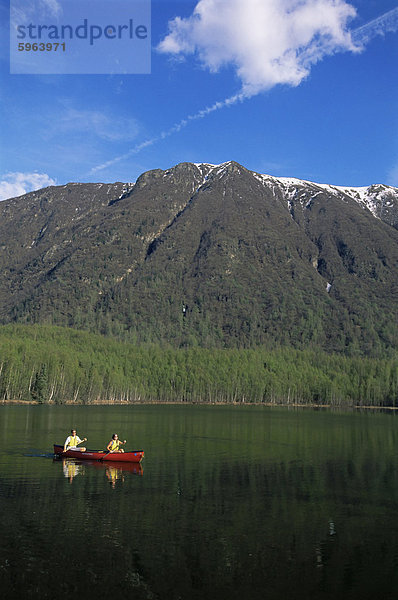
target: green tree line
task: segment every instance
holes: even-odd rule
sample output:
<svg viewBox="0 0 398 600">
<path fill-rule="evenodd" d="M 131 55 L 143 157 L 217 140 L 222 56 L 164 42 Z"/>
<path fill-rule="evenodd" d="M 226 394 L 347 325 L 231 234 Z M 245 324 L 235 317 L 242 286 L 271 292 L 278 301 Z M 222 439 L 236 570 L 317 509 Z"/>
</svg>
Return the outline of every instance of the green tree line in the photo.
<svg viewBox="0 0 398 600">
<path fill-rule="evenodd" d="M 300 350 L 284 347 L 269 349 L 262 347 L 243 349 L 174 348 L 157 345 L 138 345 L 86 332 L 52 326 L 14 324 L 0 327 L 0 401 L 35 401 L 40 403 L 147 402 L 151 401 L 180 402 L 241 402 L 252 403 L 386 406 L 398 406 L 398 355 L 383 359 L 352 357 L 311 350 Z"/>
</svg>

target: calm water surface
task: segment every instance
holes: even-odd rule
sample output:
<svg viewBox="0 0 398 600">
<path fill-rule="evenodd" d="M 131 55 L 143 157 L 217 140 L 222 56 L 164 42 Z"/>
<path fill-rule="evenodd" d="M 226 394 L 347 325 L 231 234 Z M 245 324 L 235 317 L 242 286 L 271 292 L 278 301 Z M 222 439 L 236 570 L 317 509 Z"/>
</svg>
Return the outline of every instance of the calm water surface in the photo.
<svg viewBox="0 0 398 600">
<path fill-rule="evenodd" d="M 33 406 L 0 406 L 0 592 L 10 598 L 99 599 L 122 593 L 124 598 L 169 600 L 344 599 L 357 600 L 398 598 L 398 417 L 393 414 L 356 413 L 218 406 L 59 407 Z M 145 449 L 142 470 L 52 460 L 52 443 L 62 443 L 73 426 L 81 437 L 88 437 L 88 448 L 103 448 L 114 431 L 128 440 L 127 449 Z"/>
</svg>

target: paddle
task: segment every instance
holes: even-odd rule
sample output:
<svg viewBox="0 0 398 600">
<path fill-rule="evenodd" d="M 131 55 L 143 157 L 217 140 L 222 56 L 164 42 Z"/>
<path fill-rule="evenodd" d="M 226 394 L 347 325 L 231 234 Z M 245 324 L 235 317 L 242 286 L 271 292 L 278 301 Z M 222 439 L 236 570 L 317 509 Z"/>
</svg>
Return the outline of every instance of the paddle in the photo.
<svg viewBox="0 0 398 600">
<path fill-rule="evenodd" d="M 108 450 L 100 460 L 103 461 L 105 457 L 109 455 L 109 454 L 113 452 L 110 450 Z M 108 445 L 109 447 L 109 444 Z"/>
<path fill-rule="evenodd" d="M 111 454 L 109 453 L 114 453 L 110 450 L 108 450 L 100 460 L 103 461 L 107 455 Z M 124 442 L 119 442 L 122 443 L 123 445 L 126 444 L 126 440 L 122 441 Z M 108 446 L 110 445 L 109 443 Z"/>
</svg>

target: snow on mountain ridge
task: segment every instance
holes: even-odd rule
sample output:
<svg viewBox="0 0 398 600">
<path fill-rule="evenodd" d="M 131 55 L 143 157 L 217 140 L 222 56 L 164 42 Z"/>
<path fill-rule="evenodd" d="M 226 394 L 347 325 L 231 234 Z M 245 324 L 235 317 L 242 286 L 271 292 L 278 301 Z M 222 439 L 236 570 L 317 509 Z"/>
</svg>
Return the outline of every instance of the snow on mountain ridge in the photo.
<svg viewBox="0 0 398 600">
<path fill-rule="evenodd" d="M 398 188 L 381 184 L 373 184 L 369 186 L 341 186 L 330 184 L 317 183 L 290 177 L 276 177 L 266 174 L 260 174 L 253 171 L 248 171 L 262 184 L 272 188 L 275 196 L 275 188 L 281 189 L 286 197 L 290 209 L 293 201 L 298 201 L 305 207 L 309 206 L 313 198 L 325 191 L 344 201 L 347 197 L 356 202 L 363 208 L 369 210 L 376 218 L 381 219 L 381 215 L 385 216 L 392 210 L 397 210 L 398 204 Z M 210 174 L 221 175 L 233 161 L 229 161 L 216 165 L 209 163 L 194 163 L 201 171 L 204 176 L 202 185 L 208 180 Z"/>
<path fill-rule="evenodd" d="M 326 191 L 343 199 L 345 195 L 354 200 L 364 208 L 370 210 L 375 217 L 380 218 L 378 213 L 380 206 L 380 202 L 384 202 L 388 206 L 392 206 L 394 201 L 398 201 L 398 188 L 381 184 L 373 184 L 369 186 L 354 187 L 352 186 L 339 186 L 331 184 L 322 184 L 296 178 L 284 177 L 275 177 L 268 175 L 258 174 L 253 172 L 257 179 L 266 184 L 273 182 L 282 187 L 289 200 L 300 198 L 299 190 L 302 189 L 302 197 L 308 201 L 308 194 L 304 192 L 312 188 L 317 195 L 323 191 Z"/>
</svg>

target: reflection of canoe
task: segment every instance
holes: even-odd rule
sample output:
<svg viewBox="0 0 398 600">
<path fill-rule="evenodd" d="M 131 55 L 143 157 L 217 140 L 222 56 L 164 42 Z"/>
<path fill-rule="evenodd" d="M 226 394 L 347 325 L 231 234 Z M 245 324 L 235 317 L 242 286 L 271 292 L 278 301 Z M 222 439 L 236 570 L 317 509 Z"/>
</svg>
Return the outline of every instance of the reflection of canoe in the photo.
<svg viewBox="0 0 398 600">
<path fill-rule="evenodd" d="M 108 462 L 137 463 L 141 462 L 141 461 L 144 456 L 144 451 L 142 450 L 131 451 L 122 453 L 109 453 L 106 451 L 100 451 L 88 450 L 84 452 L 76 450 L 68 450 L 63 453 L 63 445 L 54 445 L 54 455 L 61 456 L 64 458 L 73 458 L 79 460 L 104 461 Z"/>
<path fill-rule="evenodd" d="M 127 472 L 139 475 L 143 475 L 143 468 L 141 463 L 126 462 L 112 461 L 111 464 L 107 463 L 103 461 L 93 460 L 85 460 L 80 462 L 78 458 L 74 457 L 73 459 L 66 459 L 62 461 L 68 465 L 72 464 L 80 467 L 86 466 L 104 470 L 105 469 L 111 468 L 121 472 Z M 59 458 L 53 460 L 59 461 Z"/>
<path fill-rule="evenodd" d="M 123 473 L 127 472 L 132 473 L 138 475 L 143 475 L 143 468 L 141 463 L 124 462 L 120 462 L 112 461 L 111 464 L 100 461 L 94 461 L 96 462 L 85 463 L 91 465 L 96 468 L 115 469 L 119 472 L 123 472 Z"/>
</svg>

